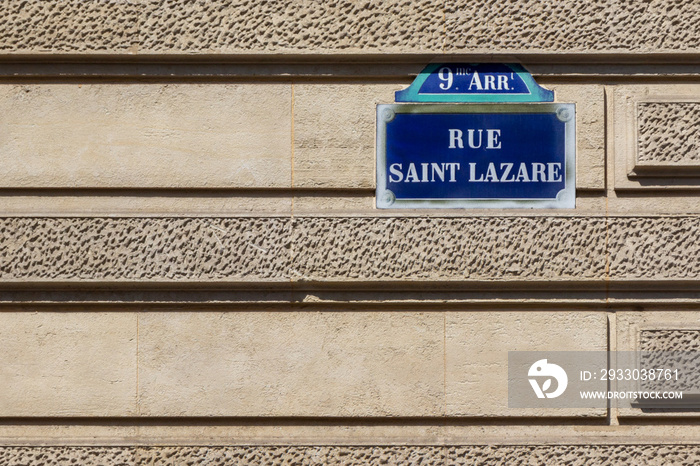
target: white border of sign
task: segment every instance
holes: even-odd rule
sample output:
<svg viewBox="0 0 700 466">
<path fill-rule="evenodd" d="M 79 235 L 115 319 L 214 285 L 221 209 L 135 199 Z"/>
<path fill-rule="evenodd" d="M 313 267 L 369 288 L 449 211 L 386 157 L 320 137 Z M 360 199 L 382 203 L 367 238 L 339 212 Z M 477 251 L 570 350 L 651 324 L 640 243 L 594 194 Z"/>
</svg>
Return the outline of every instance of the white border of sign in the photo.
<svg viewBox="0 0 700 466">
<path fill-rule="evenodd" d="M 478 104 L 471 103 L 467 104 L 377 104 L 376 163 L 377 188 L 376 193 L 376 207 L 381 209 L 404 208 L 496 208 L 500 209 L 547 208 L 575 208 L 576 193 L 575 186 L 576 118 L 575 103 L 542 103 Z M 448 113 L 457 114 L 490 113 L 517 114 L 552 113 L 565 123 L 565 188 L 558 193 L 556 199 L 396 199 L 392 192 L 387 189 L 386 158 L 386 124 L 399 114 L 412 114 Z"/>
</svg>

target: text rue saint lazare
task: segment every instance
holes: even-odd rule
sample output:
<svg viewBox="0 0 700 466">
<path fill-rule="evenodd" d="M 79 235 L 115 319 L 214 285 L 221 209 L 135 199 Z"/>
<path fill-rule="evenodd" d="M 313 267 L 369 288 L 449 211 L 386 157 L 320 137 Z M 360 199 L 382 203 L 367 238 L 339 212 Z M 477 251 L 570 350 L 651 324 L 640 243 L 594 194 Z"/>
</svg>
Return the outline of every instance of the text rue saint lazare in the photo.
<svg viewBox="0 0 700 466">
<path fill-rule="evenodd" d="M 552 183 L 562 181 L 561 163 L 507 163 L 491 162 L 487 164 L 467 163 L 468 167 L 463 167 L 461 163 L 455 162 L 428 162 L 424 163 L 395 163 L 389 166 L 389 183 L 413 183 L 454 182 L 467 175 L 468 182 L 515 183 L 545 182 Z M 447 129 L 446 140 L 448 149 L 453 150 L 485 149 L 496 151 L 501 149 L 501 129 Z M 460 172 L 465 168 L 466 175 Z"/>
</svg>

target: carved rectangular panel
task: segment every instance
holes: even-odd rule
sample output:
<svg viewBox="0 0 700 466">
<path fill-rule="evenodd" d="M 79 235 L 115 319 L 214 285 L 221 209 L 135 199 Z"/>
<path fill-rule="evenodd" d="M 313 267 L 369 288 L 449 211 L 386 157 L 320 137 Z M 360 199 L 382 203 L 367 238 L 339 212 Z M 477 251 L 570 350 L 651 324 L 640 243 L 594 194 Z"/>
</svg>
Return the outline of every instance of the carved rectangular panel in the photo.
<svg viewBox="0 0 700 466">
<path fill-rule="evenodd" d="M 635 166 L 635 171 L 641 175 L 648 173 L 653 175 L 688 176 L 698 175 L 700 171 L 700 102 L 638 102 L 637 107 L 637 154 Z"/>
<path fill-rule="evenodd" d="M 655 308 L 619 312 L 616 316 L 616 349 L 625 354 L 621 355 L 625 361 L 634 362 L 638 369 L 671 370 L 661 378 L 624 382 L 618 382 L 618 388 L 647 391 L 683 391 L 683 398 L 668 401 L 650 399 L 642 400 L 632 408 L 618 408 L 618 417 L 688 417 L 695 418 L 700 416 L 700 408 L 697 403 L 697 396 L 700 391 L 700 373 L 696 370 L 700 359 L 700 314 L 696 305 L 675 311 L 663 306 Z"/>
<path fill-rule="evenodd" d="M 631 85 L 617 87 L 611 93 L 613 98 L 611 131 L 614 157 L 615 189 L 662 190 L 675 189 L 700 190 L 700 87 L 696 85 Z"/>
</svg>

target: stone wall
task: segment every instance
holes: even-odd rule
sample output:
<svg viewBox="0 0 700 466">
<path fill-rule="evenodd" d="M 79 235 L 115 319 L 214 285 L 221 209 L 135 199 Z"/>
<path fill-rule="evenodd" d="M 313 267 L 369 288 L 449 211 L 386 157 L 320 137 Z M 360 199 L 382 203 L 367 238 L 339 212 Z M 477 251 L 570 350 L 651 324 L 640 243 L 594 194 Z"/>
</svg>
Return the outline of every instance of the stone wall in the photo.
<svg viewBox="0 0 700 466">
<path fill-rule="evenodd" d="M 698 112 L 700 101 L 700 8 L 695 1 L 484 2 L 378 1 L 1 1 L 0 11 L 0 463 L 10 465 L 369 464 L 697 464 L 700 409 L 686 404 L 673 409 L 621 408 L 518 409 L 507 406 L 508 351 L 696 350 L 700 342 L 700 170 Z M 561 210 L 376 210 L 375 205 L 375 105 L 394 102 L 394 92 L 407 87 L 428 62 L 449 60 L 520 62 L 561 102 L 576 103 L 576 209 Z"/>
<path fill-rule="evenodd" d="M 667 1 L 627 0 L 613 4 L 605 0 L 582 2 L 562 0 L 548 4 L 521 0 L 500 4 L 479 0 L 468 5 L 461 1 L 434 2 L 423 0 L 356 1 L 348 0 L 319 4 L 310 0 L 275 0 L 263 2 L 237 0 L 228 2 L 197 0 L 80 0 L 18 2 L 3 0 L 2 19 L 6 26 L 0 36 L 1 49 L 9 53 L 103 53 L 128 54 L 315 53 L 349 52 L 434 53 L 512 53 L 525 52 L 548 53 L 570 52 L 589 53 L 599 52 L 696 53 L 700 44 L 700 30 L 695 19 L 700 12 L 694 3 L 681 0 Z"/>
</svg>

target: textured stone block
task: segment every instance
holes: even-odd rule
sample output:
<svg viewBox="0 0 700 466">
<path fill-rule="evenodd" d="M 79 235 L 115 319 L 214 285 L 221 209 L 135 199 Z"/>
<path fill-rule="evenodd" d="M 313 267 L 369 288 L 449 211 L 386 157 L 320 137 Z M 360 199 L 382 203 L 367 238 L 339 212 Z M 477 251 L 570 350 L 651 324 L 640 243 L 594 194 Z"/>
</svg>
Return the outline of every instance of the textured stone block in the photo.
<svg viewBox="0 0 700 466">
<path fill-rule="evenodd" d="M 674 280 L 687 279 L 697 279 L 700 275 L 700 268 L 698 234 L 700 230 L 700 217 L 674 217 L 626 218 L 610 218 L 608 246 L 610 258 L 609 276 L 613 279 L 669 279 Z"/>
<path fill-rule="evenodd" d="M 137 464 L 136 448 L 123 446 L 119 447 L 100 447 L 90 446 L 72 447 L 56 446 L 24 447 L 0 446 L 0 463 L 7 466 L 65 466 L 78 464 L 82 466 L 133 466 Z"/>
<path fill-rule="evenodd" d="M 694 165 L 700 168 L 700 102 L 640 102 L 637 109 L 638 141 L 637 162 L 641 164 L 656 165 Z"/>
<path fill-rule="evenodd" d="M 680 374 L 675 374 L 669 379 L 659 379 L 651 381 L 644 381 L 639 384 L 644 388 L 650 390 L 677 390 L 682 391 L 686 394 L 695 394 L 700 393 L 700 374 L 697 370 L 700 359 L 700 329 L 661 329 L 655 330 L 647 329 L 641 331 L 639 337 L 639 350 L 647 353 L 641 353 L 640 368 L 657 369 L 678 369 Z"/>
<path fill-rule="evenodd" d="M 443 378 L 443 320 L 440 314 L 412 312 L 266 312 L 200 313 L 152 312 L 140 315 L 139 334 L 139 384 L 141 414 L 147 416 L 351 416 L 438 416 L 442 414 Z"/>
<path fill-rule="evenodd" d="M 640 342 L 639 347 L 640 351 L 656 351 L 669 352 L 673 351 L 684 352 L 700 352 L 700 329 L 694 330 L 689 329 L 683 330 L 659 329 L 661 330 L 644 330 L 640 332 Z"/>
<path fill-rule="evenodd" d="M 139 464 L 154 464 L 172 466 L 183 464 L 205 464 L 213 466 L 223 466 L 233 464 L 261 465 L 265 464 L 286 465 L 328 465 L 359 466 L 385 464 L 394 465 L 410 465 L 445 466 L 445 447 L 405 446 L 380 446 L 376 447 L 330 446 L 307 447 L 301 446 L 271 446 L 267 447 L 251 446 L 249 447 L 185 447 L 147 448 L 139 450 Z"/>
<path fill-rule="evenodd" d="M 211 53 L 290 52 L 313 53 L 344 52 L 448 53 L 561 52 L 697 52 L 700 47 L 700 29 L 695 19 L 700 13 L 698 4 L 685 0 L 624 0 L 613 4 L 605 0 L 582 2 L 571 0 L 536 3 L 521 0 L 500 4 L 484 1 L 468 2 L 453 0 L 444 3 L 425 0 L 349 0 L 321 3 L 310 0 L 277 0 L 262 2 L 247 0 L 220 2 L 200 0 L 51 1 L 35 0 L 24 2 L 5 0 L 1 4 L 0 50 L 15 53 L 140 53 Z"/>
<path fill-rule="evenodd" d="M 574 280 L 578 281 L 643 279 L 696 280 L 700 275 L 700 264 L 696 259 L 698 250 L 695 232 L 700 228 L 700 219 L 693 216 L 674 217 L 587 217 L 480 217 L 458 218 L 369 217 L 147 218 L 0 218 L 0 278 L 7 282 L 48 281 L 80 281 L 115 282 L 133 280 L 175 282 L 198 281 L 243 282 L 418 280 L 451 281 L 500 280 L 533 281 Z"/>
<path fill-rule="evenodd" d="M 277 0 L 262 2 L 243 0 L 223 3 L 219 2 L 178 0 L 154 1 L 144 1 L 144 26 L 141 36 L 141 50 L 149 52 L 205 52 L 302 51 L 314 52 L 379 50 L 392 51 L 424 51 L 440 49 L 442 34 L 442 9 L 438 3 L 426 0 L 415 1 L 411 0 L 363 1 L 344 0 L 330 3 L 320 3 L 313 0 Z"/>
<path fill-rule="evenodd" d="M 136 357 L 136 316 L 132 313 L 102 313 L 2 312 L 0 317 L 0 412 L 7 417 L 33 416 L 48 417 L 132 416 L 136 414 L 136 383 L 137 378 Z"/>
<path fill-rule="evenodd" d="M 475 280 L 504 279 L 517 280 L 558 279 L 599 279 L 604 277 L 605 220 L 601 218 L 580 218 L 475 217 L 471 218 L 315 218 L 295 219 L 293 247 L 294 272 L 302 280 L 370 280 L 374 279 L 395 280 L 409 279 L 420 280 Z"/>
<path fill-rule="evenodd" d="M 517 409 L 508 407 L 508 351 L 605 351 L 607 347 L 607 321 L 604 313 L 571 310 L 543 312 L 522 311 L 516 312 L 446 312 L 446 414 L 453 416 L 492 416 L 497 417 L 520 416 L 604 416 L 608 413 L 602 409 Z M 524 390 L 531 390 L 528 385 Z"/>
<path fill-rule="evenodd" d="M 695 307 L 670 309 L 664 305 L 630 311 L 616 312 L 615 335 L 615 343 L 617 351 L 664 351 L 697 352 L 700 341 L 700 314 Z M 699 411 L 686 405 L 668 409 L 650 408 L 643 409 L 622 407 L 617 410 L 617 416 L 621 418 L 632 417 L 638 418 L 651 417 L 666 417 L 697 418 Z M 622 388 L 637 390 L 641 388 L 648 390 L 687 390 L 691 393 L 697 393 L 700 381 L 697 371 L 687 372 L 676 381 L 664 381 L 662 388 L 646 382 L 632 383 Z M 644 356 L 641 361 L 632 363 L 648 367 L 652 366 L 664 368 L 669 357 L 676 364 L 683 364 L 687 367 L 697 367 L 697 358 L 689 354 L 653 353 Z"/>
<path fill-rule="evenodd" d="M 0 85 L 0 163 L 3 167 L 2 187 L 42 188 L 54 187 L 151 188 L 291 187 L 291 90 L 289 85 L 273 84 L 240 85 L 234 84 L 131 84 L 43 85 Z"/>
<path fill-rule="evenodd" d="M 476 464 L 483 465 L 502 465 L 563 464 L 575 466 L 581 466 L 593 464 L 602 465 L 655 465 L 659 466 L 673 464 L 690 466 L 700 460 L 700 447 L 696 445 L 632 445 L 526 445 L 462 446 L 450 447 L 446 452 L 447 459 L 446 464 L 451 466 Z"/>
<path fill-rule="evenodd" d="M 700 12 L 700 5 L 682 0 L 667 1 L 663 0 L 640 1 L 636 0 L 625 0 L 612 3 L 606 0 L 595 0 L 583 2 L 564 0 L 549 2 L 534 2 L 520 0 L 504 3 L 495 3 L 484 0 L 465 2 L 461 0 L 449 0 L 445 6 L 446 22 L 445 52 L 457 53 L 474 52 L 492 53 L 496 51 L 528 51 L 540 53 L 544 51 L 580 52 L 587 53 L 605 51 L 617 52 L 628 51 L 660 52 L 665 51 L 697 51 L 700 46 L 700 27 L 695 19 Z"/>
<path fill-rule="evenodd" d="M 329 85 L 310 84 L 294 86 L 294 186 L 309 188 L 375 188 L 375 122 L 376 104 L 394 102 L 394 92 L 405 86 L 390 84 L 377 84 L 369 85 L 347 84 Z"/>
<path fill-rule="evenodd" d="M 622 85 L 611 88 L 609 95 L 611 101 L 608 131 L 613 140 L 614 181 L 616 190 L 674 190 L 697 191 L 700 184 L 700 132 L 697 127 L 700 116 L 699 86 L 695 84 L 657 84 L 653 85 Z"/>
<path fill-rule="evenodd" d="M 692 465 L 700 461 L 700 447 L 692 444 L 601 444 L 579 445 L 470 445 L 448 446 L 280 446 L 273 445 L 259 446 L 235 446 L 217 447 L 213 446 L 117 447 L 95 447 L 91 446 L 69 447 L 0 447 L 0 460 L 4 465 L 13 466 L 40 464 L 44 466 L 64 466 L 78 464 L 89 466 L 144 466 L 148 465 L 177 466 L 188 464 L 204 464 L 212 466 L 273 464 L 278 465 L 306 465 L 362 466 L 370 464 L 445 466 L 470 465 L 502 465 L 563 464 L 578 466 L 593 464 L 606 465 Z"/>
<path fill-rule="evenodd" d="M 660 309 L 654 307 L 636 311 L 624 311 L 616 313 L 616 348 L 620 351 L 637 351 L 641 350 L 648 351 L 695 351 L 695 345 L 700 344 L 696 339 L 700 331 L 700 313 L 695 309 L 676 311 L 668 310 L 665 306 Z"/>
<path fill-rule="evenodd" d="M 58 280 L 89 281 L 138 281 L 261 280 L 287 280 L 289 261 L 290 219 L 273 218 L 81 218 L 9 218 L 0 221 L 0 278 L 6 281 Z"/>
<path fill-rule="evenodd" d="M 140 1 L 136 0 L 111 1 L 97 0 L 43 0 L 29 1 L 1 0 L 0 5 L 0 51 L 5 53 L 86 52 L 131 53 L 138 49 L 139 39 L 138 35 L 140 18 L 143 9 Z"/>
<path fill-rule="evenodd" d="M 426 0 L 355 1 L 351 0 L 329 3 L 320 3 L 310 0 L 277 0 L 262 2 L 243 0 L 220 2 L 200 0 L 132 0 L 109 2 L 89 0 L 11 2 L 6 0 L 2 4 L 2 19 L 6 26 L 0 34 L 1 50 L 13 52 L 61 52 L 168 53 L 233 53 L 295 51 L 324 52 L 339 50 L 357 51 L 370 50 L 421 51 L 439 51 L 442 41 L 442 9 L 440 4 Z"/>
</svg>

